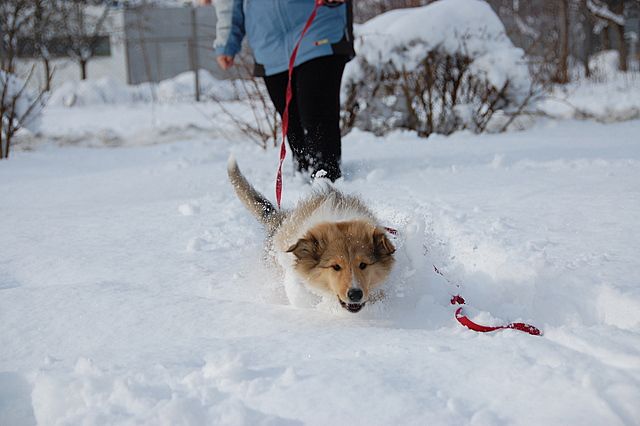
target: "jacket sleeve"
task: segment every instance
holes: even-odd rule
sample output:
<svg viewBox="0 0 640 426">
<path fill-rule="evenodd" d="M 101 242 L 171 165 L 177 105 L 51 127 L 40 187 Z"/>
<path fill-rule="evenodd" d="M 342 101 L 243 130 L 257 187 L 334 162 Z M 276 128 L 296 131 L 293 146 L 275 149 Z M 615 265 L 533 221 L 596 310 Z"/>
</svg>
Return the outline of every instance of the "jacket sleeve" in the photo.
<svg viewBox="0 0 640 426">
<path fill-rule="evenodd" d="M 234 56 L 241 50 L 242 40 L 245 34 L 244 21 L 243 0 L 215 0 L 215 6 L 217 19 L 216 26 L 216 37 L 214 43 L 214 47 L 216 55 L 225 55 Z"/>
</svg>

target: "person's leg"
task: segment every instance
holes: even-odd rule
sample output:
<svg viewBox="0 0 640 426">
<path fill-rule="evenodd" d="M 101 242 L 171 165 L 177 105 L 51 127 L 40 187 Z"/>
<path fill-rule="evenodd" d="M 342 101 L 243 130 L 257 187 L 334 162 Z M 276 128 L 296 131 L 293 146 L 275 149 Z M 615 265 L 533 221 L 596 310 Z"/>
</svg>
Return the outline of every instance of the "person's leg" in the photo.
<svg viewBox="0 0 640 426">
<path fill-rule="evenodd" d="M 309 167 L 309 153 L 305 148 L 304 132 L 298 111 L 296 96 L 296 89 L 294 84 L 295 76 L 292 82 L 293 96 L 289 108 L 289 122 L 287 134 L 287 138 L 293 154 L 294 165 L 297 171 L 306 171 Z M 284 113 L 286 98 L 286 89 L 288 81 L 288 72 L 284 72 L 269 76 L 265 76 L 264 79 L 271 100 L 280 116 Z"/>
<path fill-rule="evenodd" d="M 311 167 L 314 172 L 322 169 L 326 171 L 328 179 L 335 180 L 341 176 L 340 166 L 341 154 L 340 109 L 340 88 L 342 75 L 346 61 L 343 56 L 333 55 L 318 58 L 305 62 L 295 68 L 296 98 L 301 121 L 305 134 L 305 145 L 311 149 L 312 161 Z"/>
</svg>

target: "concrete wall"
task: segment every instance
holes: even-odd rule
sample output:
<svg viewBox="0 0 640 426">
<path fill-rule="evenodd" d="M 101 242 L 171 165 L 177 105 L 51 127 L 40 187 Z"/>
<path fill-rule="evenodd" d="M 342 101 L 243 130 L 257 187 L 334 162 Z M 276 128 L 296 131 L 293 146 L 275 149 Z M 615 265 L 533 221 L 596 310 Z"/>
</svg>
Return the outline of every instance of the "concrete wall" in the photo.
<svg viewBox="0 0 640 426">
<path fill-rule="evenodd" d="M 133 85 L 145 81 L 158 81 L 172 77 L 182 72 L 195 69 L 205 69 L 220 77 L 224 76 L 216 64 L 212 46 L 215 36 L 215 9 L 211 6 L 192 8 L 146 8 L 126 10 L 124 14 L 125 44 L 128 65 L 127 82 Z"/>
</svg>

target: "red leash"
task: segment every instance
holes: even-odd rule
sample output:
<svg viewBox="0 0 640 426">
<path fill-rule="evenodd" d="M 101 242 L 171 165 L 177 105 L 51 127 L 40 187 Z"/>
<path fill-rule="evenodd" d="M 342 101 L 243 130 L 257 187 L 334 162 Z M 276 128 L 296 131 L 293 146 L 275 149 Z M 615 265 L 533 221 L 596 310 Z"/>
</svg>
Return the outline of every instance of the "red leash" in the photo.
<svg viewBox="0 0 640 426">
<path fill-rule="evenodd" d="M 455 313 L 456 320 L 462 325 L 476 332 L 490 332 L 503 329 L 512 329 L 521 331 L 533 335 L 540 335 L 542 334 L 540 330 L 534 326 L 523 323 L 510 323 L 506 325 L 496 326 L 485 326 L 474 322 L 464 315 L 462 306 L 459 306 Z M 451 298 L 451 305 L 465 305 L 465 300 L 460 295 L 456 295 Z"/>
<path fill-rule="evenodd" d="M 503 329 L 512 329 L 521 331 L 533 335 L 537 336 L 542 334 L 540 330 L 534 326 L 523 323 L 510 323 L 506 325 L 496 326 L 485 326 L 474 322 L 464 315 L 462 306 L 459 306 L 455 312 L 455 318 L 460 324 L 476 332 L 490 332 Z M 453 305 L 463 305 L 466 303 L 464 298 L 459 295 L 454 295 L 449 302 Z M 395 236 L 399 234 L 396 229 L 385 227 L 386 231 Z M 435 265 L 433 267 L 436 273 L 452 284 Z"/>
<path fill-rule="evenodd" d="M 314 7 L 309 17 L 291 54 L 289 61 L 288 76 L 288 80 L 286 92 L 285 105 L 284 113 L 282 115 L 282 140 L 280 150 L 279 162 L 276 179 L 276 200 L 279 209 L 281 207 L 282 183 L 282 166 L 286 156 L 286 148 L 285 139 L 288 131 L 289 119 L 289 107 L 292 97 L 292 78 L 295 62 L 300 45 L 306 33 L 312 24 L 317 14 L 318 8 L 324 4 L 324 0 L 316 0 Z"/>
</svg>

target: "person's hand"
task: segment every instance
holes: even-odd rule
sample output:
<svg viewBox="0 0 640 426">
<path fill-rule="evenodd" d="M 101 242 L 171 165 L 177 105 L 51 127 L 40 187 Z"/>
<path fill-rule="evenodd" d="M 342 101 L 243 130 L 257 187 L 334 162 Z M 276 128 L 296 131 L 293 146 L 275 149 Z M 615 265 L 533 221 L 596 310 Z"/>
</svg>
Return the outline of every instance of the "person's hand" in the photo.
<svg viewBox="0 0 640 426">
<path fill-rule="evenodd" d="M 234 59 L 232 56 L 226 55 L 220 55 L 216 58 L 218 64 L 223 70 L 227 70 L 228 69 L 234 65 Z"/>
</svg>

